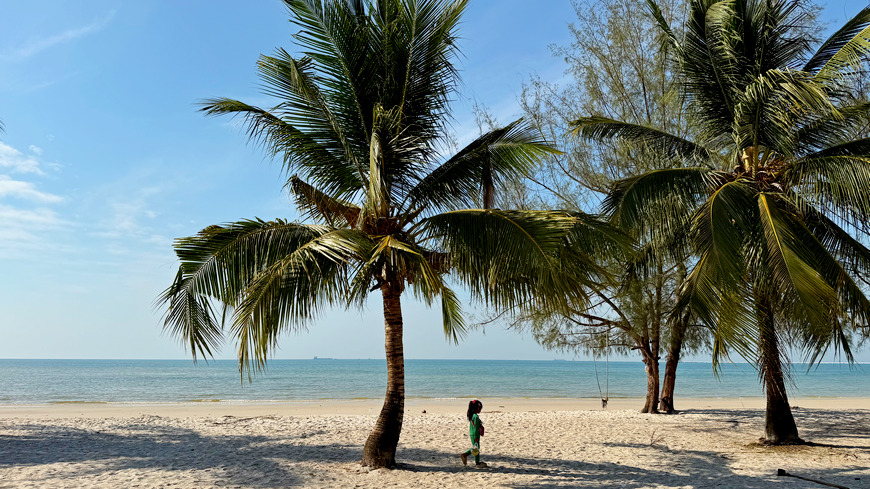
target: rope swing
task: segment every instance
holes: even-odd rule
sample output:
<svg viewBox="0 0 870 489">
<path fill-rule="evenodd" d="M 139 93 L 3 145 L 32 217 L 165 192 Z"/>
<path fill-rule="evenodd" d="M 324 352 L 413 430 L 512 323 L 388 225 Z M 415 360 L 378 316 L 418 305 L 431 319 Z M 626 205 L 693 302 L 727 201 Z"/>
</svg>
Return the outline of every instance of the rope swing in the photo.
<svg viewBox="0 0 870 489">
<path fill-rule="evenodd" d="M 597 383 L 602 405 L 602 409 L 606 409 L 609 399 L 609 330 L 605 332 L 606 336 L 605 359 L 605 392 L 602 391 L 601 385 L 599 377 L 596 359 L 596 355 L 593 351 L 593 364 Z M 591 336 L 594 333 L 590 333 Z"/>
</svg>

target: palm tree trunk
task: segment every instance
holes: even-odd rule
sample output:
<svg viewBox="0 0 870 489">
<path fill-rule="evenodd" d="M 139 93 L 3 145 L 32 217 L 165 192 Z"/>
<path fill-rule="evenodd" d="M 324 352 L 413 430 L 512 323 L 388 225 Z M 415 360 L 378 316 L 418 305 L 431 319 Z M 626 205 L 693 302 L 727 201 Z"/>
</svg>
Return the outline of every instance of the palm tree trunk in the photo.
<svg viewBox="0 0 870 489">
<path fill-rule="evenodd" d="M 405 391 L 404 381 L 403 326 L 400 293 L 395 286 L 388 283 L 381 286 L 385 321 L 385 345 L 387 365 L 387 389 L 384 404 L 376 423 L 365 444 L 363 453 L 362 464 L 376 468 L 385 467 L 391 468 L 396 465 L 395 458 L 396 448 L 399 440 L 403 422 Z"/>
<path fill-rule="evenodd" d="M 804 443 L 799 437 L 794 418 L 790 408 L 786 390 L 777 336 L 776 335 L 773 314 L 769 307 L 761 305 L 760 341 L 761 365 L 767 401 L 766 408 L 765 433 L 765 443 L 775 445 Z"/>
</svg>

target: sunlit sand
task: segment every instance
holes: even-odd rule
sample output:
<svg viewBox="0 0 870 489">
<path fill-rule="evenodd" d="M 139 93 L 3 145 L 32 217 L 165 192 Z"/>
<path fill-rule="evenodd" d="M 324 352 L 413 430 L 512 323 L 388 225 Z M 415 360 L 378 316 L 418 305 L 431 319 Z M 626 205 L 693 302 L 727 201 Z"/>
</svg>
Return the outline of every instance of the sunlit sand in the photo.
<svg viewBox="0 0 870 489">
<path fill-rule="evenodd" d="M 802 436 L 817 445 L 772 448 L 756 445 L 763 430 L 763 398 L 678 399 L 679 415 L 639 415 L 640 399 L 613 399 L 605 411 L 596 399 L 484 399 L 483 419 L 487 428 L 481 449 L 481 460 L 490 464 L 485 470 L 462 466 L 459 455 L 468 445 L 463 399 L 414 399 L 407 402 L 397 470 L 369 470 L 359 465 L 364 442 L 380 406 L 377 400 L 321 401 L 263 404 L 204 403 L 133 405 L 101 404 L 60 404 L 44 406 L 0 406 L 0 487 L 69 488 L 162 487 L 190 488 L 211 487 L 267 488 L 288 487 L 516 487 L 741 488 L 808 487 L 812 484 L 792 477 L 777 477 L 777 469 L 852 488 L 870 487 L 870 398 L 794 399 L 794 411 Z"/>
</svg>

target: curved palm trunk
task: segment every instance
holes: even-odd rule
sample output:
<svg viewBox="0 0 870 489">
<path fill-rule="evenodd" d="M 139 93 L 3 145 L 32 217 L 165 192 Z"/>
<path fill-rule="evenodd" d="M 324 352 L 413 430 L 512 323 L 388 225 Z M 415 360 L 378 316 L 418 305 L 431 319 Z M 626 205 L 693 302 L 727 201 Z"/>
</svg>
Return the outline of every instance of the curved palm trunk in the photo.
<svg viewBox="0 0 870 489">
<path fill-rule="evenodd" d="M 761 367 L 764 380 L 767 401 L 766 408 L 765 433 L 764 443 L 776 445 L 803 443 L 803 440 L 799 438 L 794 418 L 788 401 L 781 360 L 772 311 L 768 307 L 764 307 L 761 315 L 760 334 Z"/>
<path fill-rule="evenodd" d="M 387 389 L 384 404 L 376 423 L 365 444 L 363 453 L 362 464 L 376 468 L 396 466 L 395 455 L 402 427 L 405 397 L 403 343 L 403 324 L 400 297 L 400 293 L 391 284 L 385 284 L 381 287 L 385 322 L 385 345 L 387 365 Z"/>
</svg>

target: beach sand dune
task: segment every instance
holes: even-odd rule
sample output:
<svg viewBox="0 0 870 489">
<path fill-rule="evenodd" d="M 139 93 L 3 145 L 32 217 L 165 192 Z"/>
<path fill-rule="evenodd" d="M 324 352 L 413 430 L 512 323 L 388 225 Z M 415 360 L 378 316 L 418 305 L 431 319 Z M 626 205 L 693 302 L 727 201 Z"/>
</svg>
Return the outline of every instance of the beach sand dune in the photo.
<svg viewBox="0 0 870 489">
<path fill-rule="evenodd" d="M 128 408 L 106 418 L 99 409 L 77 406 L 23 412 L 0 408 L 0 488 L 201 488 L 358 487 L 520 488 L 589 487 L 649 488 L 799 488 L 824 486 L 788 477 L 777 477 L 777 469 L 852 488 L 870 488 L 870 409 L 799 408 L 794 411 L 803 437 L 819 445 L 770 448 L 755 444 L 763 429 L 763 412 L 759 407 L 739 408 L 728 405 L 692 408 L 671 416 L 644 415 L 632 410 L 547 410 L 553 403 L 543 400 L 517 404 L 508 399 L 488 402 L 482 415 L 487 430 L 482 442 L 482 459 L 490 464 L 485 470 L 462 466 L 458 454 L 468 446 L 466 421 L 457 400 L 436 402 L 413 401 L 406 415 L 396 470 L 369 470 L 359 465 L 363 443 L 376 417 L 365 403 L 316 415 L 311 404 L 298 409 L 272 406 L 248 406 L 228 410 L 234 414 L 218 415 L 222 406 L 195 407 L 180 414 L 172 407 Z M 165 415 L 134 413 L 142 410 Z"/>
</svg>

